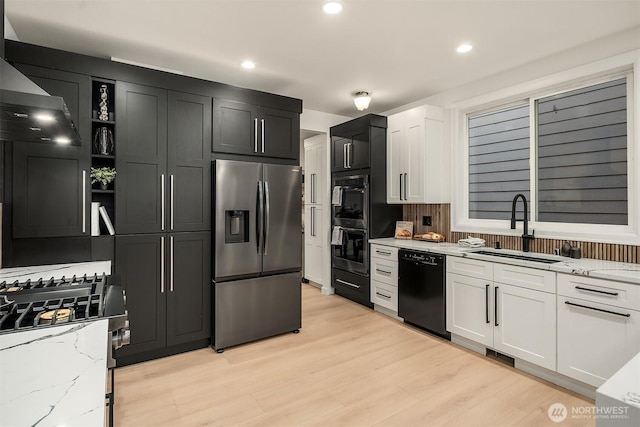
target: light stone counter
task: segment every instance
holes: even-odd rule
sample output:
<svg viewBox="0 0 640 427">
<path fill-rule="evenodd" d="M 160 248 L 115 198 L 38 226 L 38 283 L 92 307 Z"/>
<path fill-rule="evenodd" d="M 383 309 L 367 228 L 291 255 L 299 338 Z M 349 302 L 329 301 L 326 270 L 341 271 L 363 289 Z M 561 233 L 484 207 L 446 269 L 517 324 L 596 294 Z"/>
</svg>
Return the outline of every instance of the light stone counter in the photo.
<svg viewBox="0 0 640 427">
<path fill-rule="evenodd" d="M 0 335 L 0 426 L 11 426 L 44 425 L 51 426 L 104 426 L 107 353 L 107 335 L 108 319 L 74 323 Z"/>
<path fill-rule="evenodd" d="M 640 285 L 640 264 L 615 262 L 583 258 L 584 259 L 575 259 L 547 254 L 500 249 L 500 250 L 487 247 L 477 248 L 462 247 L 455 243 L 435 243 L 391 238 L 369 239 L 369 243 L 431 252 L 460 257 L 465 257 L 492 262 L 516 265 L 558 272 L 631 283 Z M 498 256 L 475 254 L 479 250 L 558 260 L 557 262 L 548 264 L 539 262 L 497 257 Z"/>
<path fill-rule="evenodd" d="M 111 261 L 96 261 L 92 262 L 87 262 L 63 264 L 43 265 L 22 267 L 6 268 L 0 269 L 0 283 L 4 281 L 13 282 L 17 280 L 21 282 L 28 280 L 48 279 L 52 278 L 59 279 L 63 277 L 70 278 L 76 276 L 100 274 L 104 273 L 110 276 L 111 272 Z"/>
</svg>

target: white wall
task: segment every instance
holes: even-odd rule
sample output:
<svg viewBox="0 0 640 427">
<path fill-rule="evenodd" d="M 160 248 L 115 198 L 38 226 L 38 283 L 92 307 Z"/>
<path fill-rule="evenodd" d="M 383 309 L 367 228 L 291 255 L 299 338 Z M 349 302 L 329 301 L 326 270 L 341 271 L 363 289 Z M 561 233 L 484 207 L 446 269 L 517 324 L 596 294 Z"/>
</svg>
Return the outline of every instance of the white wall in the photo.
<svg viewBox="0 0 640 427">
<path fill-rule="evenodd" d="M 304 109 L 300 119 L 300 129 L 310 131 L 320 132 L 329 134 L 329 128 L 335 125 L 351 120 L 353 118 L 334 114 L 326 113 L 314 110 Z"/>
</svg>

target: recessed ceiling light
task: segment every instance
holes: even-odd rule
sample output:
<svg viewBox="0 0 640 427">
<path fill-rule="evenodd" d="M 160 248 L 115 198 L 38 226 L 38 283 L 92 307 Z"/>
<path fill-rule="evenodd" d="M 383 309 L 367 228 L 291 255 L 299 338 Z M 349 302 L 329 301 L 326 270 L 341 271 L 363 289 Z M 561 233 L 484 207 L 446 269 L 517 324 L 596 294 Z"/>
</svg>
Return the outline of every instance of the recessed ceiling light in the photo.
<svg viewBox="0 0 640 427">
<path fill-rule="evenodd" d="M 341 1 L 333 0 L 328 0 L 330 1 L 325 1 L 325 2 L 323 6 L 323 11 L 328 14 L 337 14 L 341 12 L 343 8 L 342 2 Z"/>
<path fill-rule="evenodd" d="M 246 69 L 254 69 L 256 65 L 255 64 L 253 61 L 249 60 L 246 60 L 242 62 L 241 66 Z"/>
<path fill-rule="evenodd" d="M 39 114 L 35 114 L 33 117 L 37 120 L 43 122 L 51 122 L 55 121 L 55 119 L 52 115 L 48 114 L 41 113 Z"/>
<path fill-rule="evenodd" d="M 72 141 L 71 140 L 65 137 L 58 137 L 54 139 L 54 143 L 55 142 L 59 144 L 68 144 Z"/>
<path fill-rule="evenodd" d="M 469 44 L 461 44 L 461 45 L 457 47 L 456 51 L 459 53 L 464 53 L 468 52 L 472 50 L 473 46 Z"/>
</svg>

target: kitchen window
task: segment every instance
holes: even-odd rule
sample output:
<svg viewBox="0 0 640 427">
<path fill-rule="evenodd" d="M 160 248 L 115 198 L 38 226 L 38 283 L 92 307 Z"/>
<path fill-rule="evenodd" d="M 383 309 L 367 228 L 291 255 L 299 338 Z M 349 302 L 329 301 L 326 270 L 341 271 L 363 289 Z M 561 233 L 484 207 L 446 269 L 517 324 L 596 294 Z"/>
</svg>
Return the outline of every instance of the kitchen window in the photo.
<svg viewBox="0 0 640 427">
<path fill-rule="evenodd" d="M 456 108 L 459 133 L 455 133 L 454 158 L 467 167 L 458 175 L 452 205 L 452 227 L 454 231 L 470 231 L 503 234 L 522 234 L 510 231 L 511 202 L 516 194 L 523 193 L 529 202 L 530 227 L 541 237 L 638 244 L 640 240 L 638 196 L 638 137 L 634 138 L 633 101 L 638 85 L 634 83 L 634 72 L 626 70 L 580 79 L 579 83 L 560 82 L 547 87 L 536 87 L 505 100 L 492 99 L 489 107 Z"/>
</svg>

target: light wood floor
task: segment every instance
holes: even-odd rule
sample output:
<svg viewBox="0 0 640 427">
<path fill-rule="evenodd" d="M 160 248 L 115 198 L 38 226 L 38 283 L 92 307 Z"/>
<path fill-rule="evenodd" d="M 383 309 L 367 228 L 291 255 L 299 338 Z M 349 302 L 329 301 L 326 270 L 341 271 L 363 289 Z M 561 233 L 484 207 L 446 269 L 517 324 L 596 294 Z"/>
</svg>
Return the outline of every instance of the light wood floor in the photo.
<svg viewBox="0 0 640 427">
<path fill-rule="evenodd" d="M 337 296 L 324 296 L 314 287 L 303 285 L 303 326 L 299 334 L 288 334 L 228 349 L 222 354 L 206 349 L 117 369 L 115 417 L 116 426 L 187 426 L 210 425 L 308 426 L 546 426 L 594 426 L 595 420 L 568 418 L 559 425 L 550 421 L 546 413 L 551 403 L 563 403 L 571 413 L 572 407 L 593 406 L 593 401 L 430 335 Z"/>
</svg>

